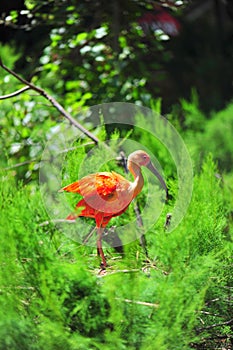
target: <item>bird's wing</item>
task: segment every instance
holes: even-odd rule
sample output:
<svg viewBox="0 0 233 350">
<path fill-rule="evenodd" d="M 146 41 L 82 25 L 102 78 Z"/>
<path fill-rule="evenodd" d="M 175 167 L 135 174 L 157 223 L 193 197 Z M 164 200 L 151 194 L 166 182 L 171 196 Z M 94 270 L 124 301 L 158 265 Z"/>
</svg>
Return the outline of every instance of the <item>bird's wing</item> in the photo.
<svg viewBox="0 0 233 350">
<path fill-rule="evenodd" d="M 119 182 L 117 177 L 115 175 L 117 173 L 102 172 L 100 173 L 92 174 L 88 175 L 77 181 L 68 185 L 61 189 L 61 191 L 71 192 L 80 194 L 84 197 L 90 197 L 97 194 L 103 197 L 111 195 L 116 189 Z"/>
<path fill-rule="evenodd" d="M 131 183 L 119 174 L 112 172 L 100 172 L 102 173 L 91 174 L 84 177 L 78 181 L 71 184 L 61 189 L 68 192 L 73 192 L 81 194 L 89 207 L 93 208 L 97 211 L 104 212 L 108 215 L 112 215 L 123 210 L 123 209 L 127 207 L 133 198 L 133 193 L 131 190 Z"/>
<path fill-rule="evenodd" d="M 95 179 L 95 184 L 97 192 L 102 198 L 109 197 L 115 192 L 118 184 L 117 178 L 111 173 L 97 173 Z"/>
<path fill-rule="evenodd" d="M 114 196 L 124 192 L 128 190 L 131 185 L 129 181 L 119 174 L 114 172 L 98 172 L 100 173 L 91 174 L 86 176 L 79 180 L 64 187 L 60 191 L 72 192 L 81 194 L 85 198 L 89 198 L 95 196 L 101 197 L 106 200 L 110 200 Z"/>
</svg>

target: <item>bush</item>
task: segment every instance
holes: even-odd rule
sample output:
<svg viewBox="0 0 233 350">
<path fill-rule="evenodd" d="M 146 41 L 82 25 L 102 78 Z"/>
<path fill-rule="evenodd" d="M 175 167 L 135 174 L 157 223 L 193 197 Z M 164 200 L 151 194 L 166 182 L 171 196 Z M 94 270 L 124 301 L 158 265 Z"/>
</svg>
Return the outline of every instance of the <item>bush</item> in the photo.
<svg viewBox="0 0 233 350">
<path fill-rule="evenodd" d="M 185 349 L 201 346 L 209 346 L 209 337 L 216 343 L 215 325 L 219 323 L 218 332 L 227 342 L 232 336 L 231 324 L 226 323 L 231 319 L 229 295 L 232 278 L 230 271 L 232 244 L 230 239 L 232 232 L 232 221 L 227 224 L 226 217 L 230 214 L 231 206 L 230 188 L 225 189 L 222 179 L 216 176 L 217 169 L 210 155 L 203 164 L 200 174 L 195 174 L 192 200 L 186 216 L 177 228 L 170 233 L 164 231 L 164 213 L 152 229 L 146 235 L 150 260 L 145 260 L 145 254 L 137 241 L 128 244 L 121 260 L 110 247 L 106 252 L 110 266 L 106 276 L 100 276 L 95 268 L 98 263 L 96 259 L 89 255 L 95 248 L 81 246 L 67 238 L 52 224 L 39 225 L 49 219 L 43 207 L 38 186 L 32 183 L 28 185 L 16 185 L 13 171 L 5 172 L 0 183 L 0 204 L 1 208 L 0 227 L 2 242 L 0 247 L 1 265 L 1 299 L 3 307 L 1 322 L 7 324 L 1 334 L 0 343 L 6 348 L 17 349 L 19 336 L 25 349 L 62 349 L 73 350 L 85 348 L 98 349 Z M 176 197 L 176 179 L 171 178 L 169 182 L 171 191 Z M 174 198 L 165 207 L 165 212 L 172 211 Z M 132 208 L 124 215 L 133 218 L 134 214 Z M 8 317 L 3 316 L 8 309 Z M 74 174 L 70 167 L 70 176 Z"/>
<path fill-rule="evenodd" d="M 29 320 L 24 319 L 15 314 L 13 319 L 13 314 L 9 317 L 3 317 L 1 314 L 0 327 L 0 350 L 39 350 L 37 343 L 37 335 L 34 327 Z"/>
<path fill-rule="evenodd" d="M 215 162 L 217 163 L 220 172 L 225 171 L 229 172 L 232 170 L 233 156 L 233 146 L 232 142 L 233 126 L 233 104 L 231 103 L 223 110 L 219 112 L 212 113 L 211 119 L 202 121 L 199 125 L 199 129 L 193 129 L 192 124 L 189 130 L 188 128 L 184 136 L 185 140 L 189 147 L 192 157 L 195 161 L 195 165 L 197 169 L 200 169 L 201 165 L 208 154 L 211 153 Z M 197 117 L 197 121 L 201 118 Z M 198 113 L 202 115 L 201 111 Z"/>
</svg>

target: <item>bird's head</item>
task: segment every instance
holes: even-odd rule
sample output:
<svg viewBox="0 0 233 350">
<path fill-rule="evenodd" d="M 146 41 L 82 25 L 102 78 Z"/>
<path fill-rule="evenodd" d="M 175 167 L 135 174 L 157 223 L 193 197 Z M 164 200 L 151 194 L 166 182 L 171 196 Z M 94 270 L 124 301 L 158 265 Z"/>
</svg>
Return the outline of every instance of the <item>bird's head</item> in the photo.
<svg viewBox="0 0 233 350">
<path fill-rule="evenodd" d="M 128 158 L 128 167 L 130 168 L 132 163 L 138 166 L 139 167 L 144 166 L 148 168 L 158 179 L 160 182 L 166 193 L 167 198 L 168 196 L 168 190 L 165 182 L 162 177 L 158 171 L 152 163 L 150 157 L 145 151 L 139 150 L 130 154 Z"/>
<path fill-rule="evenodd" d="M 130 154 L 128 158 L 128 162 L 131 162 L 141 167 L 142 166 L 146 166 L 151 162 L 150 157 L 145 151 L 139 150 Z"/>
</svg>

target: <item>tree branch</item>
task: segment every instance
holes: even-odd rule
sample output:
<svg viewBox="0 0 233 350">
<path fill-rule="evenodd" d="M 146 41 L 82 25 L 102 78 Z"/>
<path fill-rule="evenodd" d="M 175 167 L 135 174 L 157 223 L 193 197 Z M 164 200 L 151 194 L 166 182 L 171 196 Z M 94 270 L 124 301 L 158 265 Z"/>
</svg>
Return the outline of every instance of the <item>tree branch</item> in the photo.
<svg viewBox="0 0 233 350">
<path fill-rule="evenodd" d="M 91 139 L 97 144 L 99 143 L 99 139 L 85 128 L 72 117 L 54 98 L 47 93 L 44 89 L 40 88 L 21 77 L 15 72 L 9 68 L 4 65 L 1 59 L 0 60 L 0 67 L 1 67 L 6 71 L 12 75 L 18 80 L 21 82 L 26 85 L 25 89 L 31 89 L 35 91 L 48 100 L 65 118 L 73 125 L 81 131 L 87 136 Z"/>
<path fill-rule="evenodd" d="M 32 164 L 31 163 L 39 161 L 39 159 L 33 158 L 35 159 L 28 160 L 23 162 L 17 163 L 11 166 L 9 166 L 3 169 L 4 170 L 6 171 L 11 170 L 15 168 L 23 166 L 28 164 Z"/>
<path fill-rule="evenodd" d="M 0 96 L 0 100 L 2 100 L 14 97 L 19 95 L 29 89 L 31 88 L 28 86 L 26 86 L 10 94 L 8 94 Z"/>
</svg>

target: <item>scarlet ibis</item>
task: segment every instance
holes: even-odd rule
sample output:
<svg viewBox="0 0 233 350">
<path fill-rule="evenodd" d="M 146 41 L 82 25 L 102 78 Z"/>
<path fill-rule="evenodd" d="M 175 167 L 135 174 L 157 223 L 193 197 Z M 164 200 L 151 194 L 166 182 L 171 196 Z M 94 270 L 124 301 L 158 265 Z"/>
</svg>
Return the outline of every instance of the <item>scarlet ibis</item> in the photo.
<svg viewBox="0 0 233 350">
<path fill-rule="evenodd" d="M 111 172 L 100 172 L 88 175 L 75 182 L 63 187 L 60 191 L 72 192 L 81 194 L 84 197 L 76 204 L 76 212 L 67 217 L 68 220 L 72 220 L 82 216 L 95 219 L 97 231 L 97 252 L 100 256 L 102 260 L 102 265 L 104 269 L 107 266 L 102 247 L 102 235 L 104 229 L 112 217 L 118 216 L 125 212 L 131 202 L 141 191 L 144 184 L 144 180 L 142 175 L 141 168 L 143 166 L 147 167 L 159 180 L 167 195 L 168 193 L 167 187 L 162 177 L 152 163 L 148 154 L 141 149 L 130 154 L 128 158 L 127 165 L 128 170 L 129 170 L 135 179 L 132 183 L 119 174 L 113 171 Z"/>
</svg>

